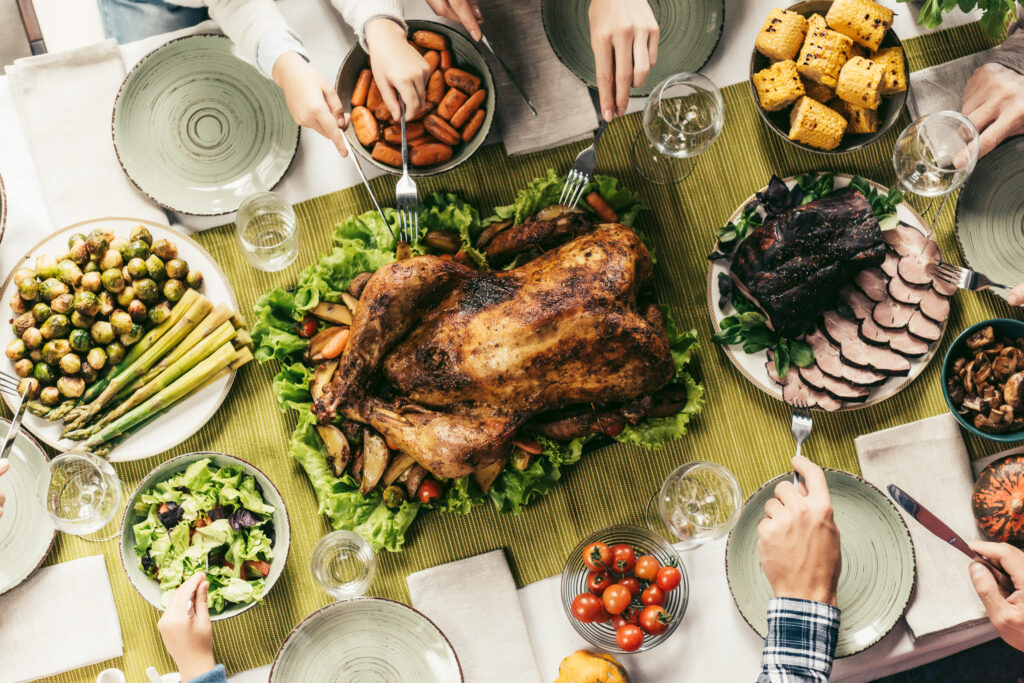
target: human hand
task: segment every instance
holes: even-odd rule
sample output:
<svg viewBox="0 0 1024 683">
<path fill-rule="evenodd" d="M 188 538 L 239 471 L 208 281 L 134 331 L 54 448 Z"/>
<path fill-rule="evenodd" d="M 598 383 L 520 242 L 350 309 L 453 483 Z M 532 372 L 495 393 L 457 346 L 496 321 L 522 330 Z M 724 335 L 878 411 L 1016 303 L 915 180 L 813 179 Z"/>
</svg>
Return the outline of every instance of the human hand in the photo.
<svg viewBox="0 0 1024 683">
<path fill-rule="evenodd" d="M 969 79 L 964 91 L 963 112 L 974 123 L 981 135 L 979 158 L 989 153 L 1001 142 L 1009 137 L 1024 133 L 1024 75 L 999 64 L 989 63 L 978 68 Z"/>
<path fill-rule="evenodd" d="M 199 573 L 192 576 L 175 591 L 166 610 L 159 620 L 157 626 L 166 648 L 178 667 L 182 681 L 188 681 L 216 667 L 213 655 L 212 628 L 207 604 L 209 584 L 204 573 Z"/>
<path fill-rule="evenodd" d="M 594 53 L 601 110 L 605 120 L 610 122 L 616 115 L 624 115 L 628 106 L 630 86 L 637 87 L 643 84 L 652 66 L 656 63 L 660 30 L 647 0 L 592 0 L 589 9 L 590 32 L 592 48 Z"/>
<path fill-rule="evenodd" d="M 1012 289 L 1008 296 L 1008 303 L 1013 306 L 1019 306 L 1024 305 L 1024 284 L 1020 284 Z"/>
<path fill-rule="evenodd" d="M 765 503 L 766 516 L 758 525 L 758 546 L 761 566 L 776 596 L 810 600 L 835 605 L 837 584 L 841 569 L 841 560 L 839 532 L 835 524 L 827 483 L 822 469 L 802 455 L 792 459 L 793 468 L 803 476 L 805 482 L 796 487 L 789 479 L 780 483 L 775 487 L 775 497 Z"/>
<path fill-rule="evenodd" d="M 427 3 L 437 15 L 461 24 L 467 30 L 474 40 L 479 41 L 482 36 L 478 25 L 483 23 L 483 17 L 478 5 L 478 0 L 427 0 Z"/>
<path fill-rule="evenodd" d="M 0 460 L 0 477 L 9 470 L 10 462 L 7 458 Z M 6 497 L 2 490 L 0 491 L 0 517 L 4 516 L 3 515 L 3 509 L 6 501 Z"/>
<path fill-rule="evenodd" d="M 409 43 L 405 30 L 397 22 L 385 17 L 380 17 L 369 22 L 366 27 L 366 41 L 369 48 L 373 74 L 383 100 L 392 117 L 396 120 L 400 118 L 400 99 L 404 104 L 409 117 L 420 110 L 426 101 L 425 97 L 426 83 L 431 71 L 430 66 L 420 53 Z"/>
<path fill-rule="evenodd" d="M 973 542 L 970 547 L 1007 573 L 1018 589 L 1010 595 L 1005 595 L 999 588 L 989 569 L 977 562 L 971 562 L 969 569 L 970 575 L 975 588 L 985 607 L 991 622 L 999 635 L 1005 642 L 1018 650 L 1024 651 L 1024 590 L 1019 589 L 1024 583 L 1024 551 L 1005 543 Z"/>
<path fill-rule="evenodd" d="M 289 111 L 296 122 L 300 125 L 314 130 L 332 142 L 342 156 L 347 156 L 347 149 L 344 144 L 342 130 L 348 126 L 348 115 L 344 113 L 341 101 L 332 84 L 321 74 L 296 52 L 290 51 L 279 57 L 273 68 L 273 79 L 284 92 Z"/>
</svg>

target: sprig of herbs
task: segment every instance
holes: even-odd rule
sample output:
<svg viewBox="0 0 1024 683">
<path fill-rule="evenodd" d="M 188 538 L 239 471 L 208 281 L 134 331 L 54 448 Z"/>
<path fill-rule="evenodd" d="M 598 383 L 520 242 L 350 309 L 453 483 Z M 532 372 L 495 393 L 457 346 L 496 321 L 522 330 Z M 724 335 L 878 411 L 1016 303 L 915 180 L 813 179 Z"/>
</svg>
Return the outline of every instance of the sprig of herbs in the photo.
<svg viewBox="0 0 1024 683">
<path fill-rule="evenodd" d="M 741 344 L 744 353 L 753 354 L 770 348 L 773 352 L 777 374 L 780 379 L 786 376 L 792 364 L 798 367 L 809 367 L 814 361 L 814 354 L 810 346 L 804 342 L 783 337 L 768 328 L 766 318 L 749 299 L 737 293 L 733 293 L 733 304 L 738 313 L 726 317 L 722 320 L 719 331 L 712 336 L 713 341 L 725 345 Z"/>
<path fill-rule="evenodd" d="M 918 23 L 923 25 L 930 29 L 936 28 L 943 22 L 943 12 L 949 12 L 958 7 L 965 12 L 969 12 L 976 7 L 981 8 L 984 12 L 979 22 L 992 38 L 998 38 L 1002 33 L 1011 13 L 1018 4 L 1015 0 L 924 0 L 920 8 Z M 908 2 L 912 0 L 898 0 L 902 2 Z"/>
<path fill-rule="evenodd" d="M 882 230 L 886 230 L 896 227 L 899 223 L 897 212 L 897 206 L 903 202 L 903 196 L 899 189 L 893 187 L 886 193 L 880 192 L 866 180 L 858 175 L 851 180 L 850 185 L 864 194 L 869 201 Z"/>
<path fill-rule="evenodd" d="M 736 222 L 730 222 L 717 230 L 717 246 L 715 252 L 709 255 L 709 260 L 717 260 L 731 254 L 736 245 L 744 239 L 749 232 L 762 224 L 763 219 L 758 210 L 760 203 L 752 202 L 743 211 Z"/>
</svg>

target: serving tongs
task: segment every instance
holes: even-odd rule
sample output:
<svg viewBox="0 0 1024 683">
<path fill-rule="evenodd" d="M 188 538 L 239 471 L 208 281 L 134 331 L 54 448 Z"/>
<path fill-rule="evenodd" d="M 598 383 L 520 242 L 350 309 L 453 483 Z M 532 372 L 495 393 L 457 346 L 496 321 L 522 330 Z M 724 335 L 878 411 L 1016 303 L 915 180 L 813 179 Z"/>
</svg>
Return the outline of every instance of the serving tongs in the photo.
<svg viewBox="0 0 1024 683">
<path fill-rule="evenodd" d="M 377 199 L 368 182 L 360 163 L 349 142 L 347 136 L 343 134 L 342 136 L 347 152 L 347 156 L 353 163 L 376 209 L 394 239 L 395 236 L 393 229 L 385 216 Z"/>
</svg>

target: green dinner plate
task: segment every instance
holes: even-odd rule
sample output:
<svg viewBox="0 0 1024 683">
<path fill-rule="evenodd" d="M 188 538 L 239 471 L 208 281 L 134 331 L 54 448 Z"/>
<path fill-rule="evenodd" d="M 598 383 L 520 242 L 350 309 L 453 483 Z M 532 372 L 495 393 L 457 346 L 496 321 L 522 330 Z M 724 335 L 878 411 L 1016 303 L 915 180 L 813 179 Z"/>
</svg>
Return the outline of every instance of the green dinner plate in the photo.
<svg viewBox="0 0 1024 683">
<path fill-rule="evenodd" d="M 631 96 L 646 96 L 665 78 L 678 72 L 697 72 L 705 65 L 714 52 L 721 36 L 725 13 L 724 0 L 648 0 L 660 28 L 658 60 L 641 87 L 631 89 Z M 591 88 L 596 88 L 596 68 L 590 40 L 588 12 L 590 0 L 543 0 L 542 17 L 549 42 L 559 60 Z"/>
<path fill-rule="evenodd" d="M 232 41 L 221 35 L 196 35 L 173 40 L 145 56 L 126 76 L 113 107 L 113 139 L 119 160 L 129 178 L 155 202 L 176 212 L 197 215 L 217 215 L 234 212 L 246 196 L 273 188 L 288 169 L 298 148 L 299 132 L 290 115 L 282 91 L 254 67 L 234 56 Z"/>
<path fill-rule="evenodd" d="M 956 235 L 965 264 L 995 281 L 1012 287 L 1024 282 L 1024 191 L 1024 135 L 1006 140 L 978 162 L 959 196 L 956 215 Z M 991 291 L 1005 298 L 1008 290 L 993 288 Z"/>
<path fill-rule="evenodd" d="M 273 663 L 270 676 L 270 683 L 290 683 L 296 681 L 344 681 L 348 682 L 393 681 L 424 683 L 454 683 L 464 679 L 456 653 L 443 633 L 426 616 L 404 604 L 382 598 L 372 597 L 336 602 L 313 613 L 298 625 L 285 640 Z"/>
<path fill-rule="evenodd" d="M 836 656 L 845 657 L 865 649 L 884 637 L 897 623 L 907 608 L 915 584 L 915 557 L 909 531 L 896 508 L 882 492 L 859 477 L 837 470 L 826 470 L 836 524 L 840 532 L 842 567 L 838 588 L 837 603 L 842 612 Z M 793 475 L 787 473 L 768 482 L 755 492 L 746 503 L 739 520 L 729 537 L 726 553 L 726 570 L 729 586 L 741 615 L 760 636 L 767 636 L 766 610 L 773 593 L 760 567 L 757 546 L 757 526 L 764 516 L 764 503 L 774 495 L 774 486 Z"/>
</svg>

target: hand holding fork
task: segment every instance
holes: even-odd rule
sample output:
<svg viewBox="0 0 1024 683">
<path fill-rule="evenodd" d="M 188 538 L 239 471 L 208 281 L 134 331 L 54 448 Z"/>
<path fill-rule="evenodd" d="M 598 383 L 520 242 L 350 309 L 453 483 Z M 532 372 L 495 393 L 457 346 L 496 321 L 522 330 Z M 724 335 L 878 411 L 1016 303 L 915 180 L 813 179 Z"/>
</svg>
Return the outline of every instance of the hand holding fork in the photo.
<svg viewBox="0 0 1024 683">
<path fill-rule="evenodd" d="M 796 442 L 796 456 L 800 456 L 802 444 L 808 438 L 811 433 L 813 425 L 810 411 L 806 403 L 801 402 L 793 404 L 793 413 L 791 421 L 791 431 Z M 800 478 L 798 473 L 794 472 L 793 477 L 793 485 L 799 484 Z"/>
<path fill-rule="evenodd" d="M 400 117 L 401 131 L 401 152 L 403 167 L 403 173 L 396 185 L 396 202 L 399 215 L 400 240 L 412 245 L 419 237 L 418 219 L 419 207 L 418 203 L 417 188 L 408 171 L 408 144 L 406 130 L 406 112 L 404 103 L 400 103 L 401 113 Z"/>
</svg>

